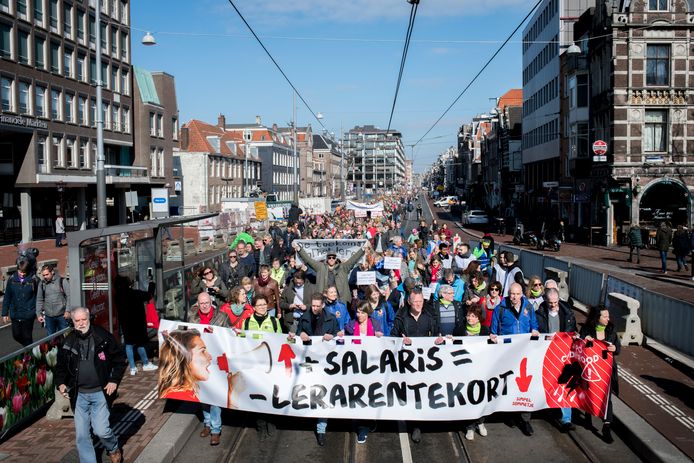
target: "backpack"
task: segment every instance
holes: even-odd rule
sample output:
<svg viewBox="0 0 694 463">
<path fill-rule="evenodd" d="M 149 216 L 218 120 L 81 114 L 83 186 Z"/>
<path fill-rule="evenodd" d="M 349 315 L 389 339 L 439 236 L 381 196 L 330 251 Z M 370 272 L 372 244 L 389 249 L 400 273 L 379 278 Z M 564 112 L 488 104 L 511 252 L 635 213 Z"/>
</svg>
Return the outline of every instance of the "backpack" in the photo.
<svg viewBox="0 0 694 463">
<path fill-rule="evenodd" d="M 62 276 L 59 275 L 57 280 L 61 294 L 67 306 L 67 299 L 65 291 L 63 285 L 63 280 Z M 45 281 L 41 281 L 40 283 L 42 291 L 42 295 L 45 302 L 45 285 L 46 285 Z"/>
<path fill-rule="evenodd" d="M 270 317 L 274 332 L 277 333 L 278 331 L 277 319 L 274 317 Z M 248 330 L 249 328 L 250 321 L 250 317 L 244 320 L 244 330 Z"/>
</svg>

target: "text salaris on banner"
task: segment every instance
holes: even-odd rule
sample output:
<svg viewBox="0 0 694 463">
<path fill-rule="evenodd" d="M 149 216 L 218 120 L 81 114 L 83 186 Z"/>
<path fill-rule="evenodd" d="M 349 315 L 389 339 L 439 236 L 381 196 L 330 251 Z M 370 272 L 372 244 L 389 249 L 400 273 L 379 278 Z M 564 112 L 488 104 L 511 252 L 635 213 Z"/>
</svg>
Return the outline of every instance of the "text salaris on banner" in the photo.
<svg viewBox="0 0 694 463">
<path fill-rule="evenodd" d="M 596 416 L 605 416 L 612 366 L 612 356 L 602 342 L 595 341 L 590 346 L 564 332 L 534 340 L 528 335 L 500 337 L 498 344 L 488 344 L 486 338 L 472 337 L 449 339 L 443 345 L 434 345 L 434 338 L 414 338 L 411 346 L 405 346 L 401 338 L 347 337 L 324 341 L 316 336 L 309 345 L 290 343 L 285 335 L 266 333 L 243 333 L 239 336 L 231 329 L 173 322 L 162 320 L 159 333 L 160 349 L 159 389 L 160 397 L 202 402 L 246 411 L 302 417 L 323 417 L 351 419 L 426 420 L 468 420 L 503 411 L 527 411 L 563 407 L 577 408 Z"/>
</svg>

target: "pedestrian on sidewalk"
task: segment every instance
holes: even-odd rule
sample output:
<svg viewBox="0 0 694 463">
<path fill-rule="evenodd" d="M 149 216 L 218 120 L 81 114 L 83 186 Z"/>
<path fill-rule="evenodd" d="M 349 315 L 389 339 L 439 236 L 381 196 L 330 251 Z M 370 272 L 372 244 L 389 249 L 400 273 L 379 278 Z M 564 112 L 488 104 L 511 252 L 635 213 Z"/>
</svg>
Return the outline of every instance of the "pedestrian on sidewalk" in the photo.
<svg viewBox="0 0 694 463">
<path fill-rule="evenodd" d="M 659 250 L 661 259 L 661 272 L 665 275 L 667 272 L 667 257 L 668 251 L 672 241 L 672 237 L 673 233 L 670 224 L 666 221 L 662 221 L 656 235 L 656 248 Z"/>
<path fill-rule="evenodd" d="M 90 324 L 90 314 L 88 308 L 80 307 L 72 310 L 71 315 L 75 329 L 67 335 L 59 352 L 55 375 L 55 381 L 61 394 L 70 400 L 74 414 L 76 434 L 76 443 L 80 462 L 97 462 L 96 456 L 90 432 L 91 428 L 109 454 L 111 463 L 121 463 L 122 455 L 117 436 L 112 431 L 109 422 L 109 402 L 115 398 L 115 392 L 123 375 L 125 367 L 125 357 L 112 334 L 100 327 Z"/>
<path fill-rule="evenodd" d="M 64 219 L 60 213 L 55 220 L 55 236 L 56 234 L 55 243 L 55 247 L 63 247 L 62 241 L 65 237 L 65 230 Z"/>
<path fill-rule="evenodd" d="M 678 225 L 677 230 L 674 234 L 672 241 L 673 251 L 675 255 L 677 264 L 677 272 L 681 271 L 683 267 L 685 271 L 689 270 L 686 260 L 687 255 L 689 255 L 691 251 L 691 240 L 687 231 L 686 227 L 682 225 Z"/>
<path fill-rule="evenodd" d="M 627 262 L 632 262 L 632 257 L 634 250 L 636 250 L 637 264 L 640 264 L 640 250 L 643 246 L 641 230 L 639 226 L 638 222 L 632 222 L 631 226 L 628 232 L 629 257 Z"/>
<path fill-rule="evenodd" d="M 70 316 L 70 312 L 68 307 L 69 295 L 69 286 L 68 281 L 57 273 L 55 267 L 49 264 L 42 265 L 41 272 L 42 281 L 39 284 L 36 296 L 36 313 L 38 321 L 45 324 L 46 331 L 49 336 L 67 327 Z"/>
<path fill-rule="evenodd" d="M 147 331 L 146 306 L 152 296 L 152 292 L 137 290 L 131 287 L 132 283 L 129 277 L 121 275 L 116 277 L 114 298 L 117 308 L 120 327 L 124 340 L 126 356 L 130 367 L 130 376 L 137 375 L 137 367 L 134 356 L 134 350 L 136 349 L 142 362 L 142 371 L 155 371 L 158 367 L 149 361 L 145 347 L 149 340 Z"/>
<path fill-rule="evenodd" d="M 33 343 L 33 327 L 36 314 L 36 296 L 38 285 L 38 280 L 35 274 L 34 265 L 32 261 L 25 259 L 20 262 L 15 273 L 10 278 L 6 285 L 2 306 L 2 315 L 4 323 L 12 322 L 12 337 L 24 347 Z"/>
</svg>

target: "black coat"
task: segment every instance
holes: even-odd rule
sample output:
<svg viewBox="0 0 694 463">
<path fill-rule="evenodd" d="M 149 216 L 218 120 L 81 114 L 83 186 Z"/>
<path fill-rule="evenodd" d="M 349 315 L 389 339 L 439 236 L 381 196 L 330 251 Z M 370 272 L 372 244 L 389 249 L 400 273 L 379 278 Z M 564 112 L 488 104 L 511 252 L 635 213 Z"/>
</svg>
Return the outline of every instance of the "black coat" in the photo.
<svg viewBox="0 0 694 463">
<path fill-rule="evenodd" d="M 321 316 L 322 318 L 322 323 L 317 326 L 315 332 L 312 326 L 312 322 L 311 318 L 313 315 L 311 308 L 307 308 L 302 317 L 300 318 L 296 334 L 297 336 L 303 333 L 305 333 L 310 336 L 322 336 L 326 334 L 330 334 L 334 336 L 339 332 L 339 326 L 336 317 L 331 313 L 323 309 Z"/>
<path fill-rule="evenodd" d="M 459 337 L 465 331 L 466 319 L 466 308 L 461 302 L 453 301 L 452 303 L 455 309 L 455 326 L 452 334 Z M 441 325 L 440 312 L 441 301 L 439 300 L 428 306 L 425 304 L 425 308 L 434 319 L 439 329 Z M 437 336 L 439 333 L 436 333 Z"/>
<path fill-rule="evenodd" d="M 94 353 L 94 362 L 101 387 L 105 387 L 107 383 L 112 382 L 118 384 L 121 380 L 126 367 L 126 357 L 123 350 L 117 343 L 113 335 L 103 328 L 92 324 L 87 335 L 92 336 L 95 348 Z M 77 396 L 77 380 L 79 373 L 80 356 L 79 351 L 79 333 L 74 329 L 66 337 L 58 351 L 58 359 L 55 371 L 54 384 L 58 385 L 65 384 L 69 389 L 69 394 L 73 410 Z M 107 401 L 115 398 L 115 393 L 107 397 Z M 104 360 L 99 359 L 102 352 Z"/>
<path fill-rule="evenodd" d="M 611 379 L 611 392 L 617 395 L 619 394 L 618 373 L 618 369 L 616 357 L 621 351 L 621 345 L 615 327 L 612 323 L 608 323 L 605 330 L 605 337 L 604 342 L 613 344 L 616 348 L 615 352 L 613 354 L 613 365 Z M 589 336 L 597 340 L 596 331 L 594 327 L 591 327 L 586 324 L 581 327 L 580 333 L 581 339 Z"/>
<path fill-rule="evenodd" d="M 560 332 L 577 332 L 577 326 L 575 316 L 573 312 L 566 302 L 562 301 L 559 301 L 559 310 Z M 542 302 L 536 312 L 536 317 L 538 325 L 538 331 L 541 333 L 549 333 L 549 324 L 548 320 L 549 316 L 549 310 L 547 302 Z"/>
<path fill-rule="evenodd" d="M 138 346 L 142 346 L 146 345 L 149 339 L 147 332 L 147 328 L 145 304 L 151 299 L 151 295 L 147 291 L 136 290 L 131 288 L 123 289 L 121 294 L 116 291 L 115 297 L 118 313 L 119 325 L 126 344 Z"/>
</svg>

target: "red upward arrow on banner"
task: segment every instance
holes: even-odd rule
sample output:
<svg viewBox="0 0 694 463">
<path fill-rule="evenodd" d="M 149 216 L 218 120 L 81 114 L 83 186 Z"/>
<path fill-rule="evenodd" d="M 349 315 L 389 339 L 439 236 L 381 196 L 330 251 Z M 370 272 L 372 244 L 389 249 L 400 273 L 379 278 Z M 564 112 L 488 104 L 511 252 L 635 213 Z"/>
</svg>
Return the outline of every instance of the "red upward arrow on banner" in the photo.
<svg viewBox="0 0 694 463">
<path fill-rule="evenodd" d="M 292 359 L 296 358 L 296 355 L 291 348 L 290 344 L 283 344 L 278 358 L 278 362 L 284 362 L 286 370 L 288 375 L 291 375 L 292 363 Z"/>
<path fill-rule="evenodd" d="M 526 393 L 528 390 L 533 377 L 532 375 L 527 375 L 527 358 L 525 357 L 521 360 L 520 367 L 520 375 L 514 378 L 517 384 L 520 391 Z"/>
</svg>

